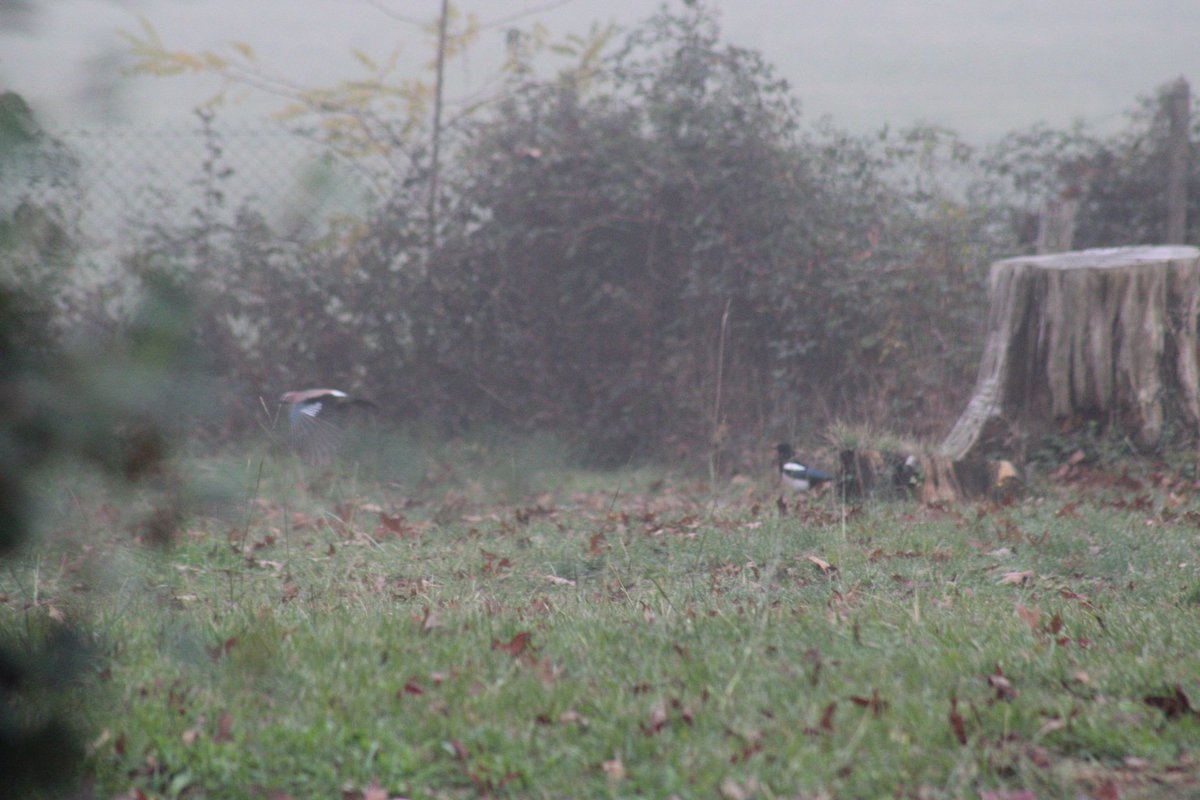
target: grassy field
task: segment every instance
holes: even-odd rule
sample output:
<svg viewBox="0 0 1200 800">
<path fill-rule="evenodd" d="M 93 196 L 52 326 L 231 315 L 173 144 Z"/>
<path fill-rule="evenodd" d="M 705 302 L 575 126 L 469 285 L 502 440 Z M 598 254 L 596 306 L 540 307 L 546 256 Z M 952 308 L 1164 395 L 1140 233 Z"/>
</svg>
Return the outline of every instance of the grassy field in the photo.
<svg viewBox="0 0 1200 800">
<path fill-rule="evenodd" d="M 498 442 L 422 448 L 379 480 L 351 470 L 315 478 L 283 458 L 197 459 L 184 467 L 191 476 L 233 487 L 232 510 L 190 518 L 170 549 L 140 545 L 129 531 L 143 501 L 73 481 L 47 487 L 47 540 L 0 576 L 0 622 L 19 633 L 72 621 L 91 631 L 100 656 L 92 679 L 73 690 L 90 736 L 87 764 L 94 797 L 283 798 L 631 797 L 802 798 L 1152 798 L 1200 796 L 1200 643 L 1200 488 L 1169 470 L 1116 479 L 1081 468 L 1012 505 L 929 509 L 905 502 L 845 510 L 827 495 L 780 508 L 767 475 L 719 488 L 643 469 L 596 475 L 569 468 L 567 456 L 550 444 Z"/>
</svg>

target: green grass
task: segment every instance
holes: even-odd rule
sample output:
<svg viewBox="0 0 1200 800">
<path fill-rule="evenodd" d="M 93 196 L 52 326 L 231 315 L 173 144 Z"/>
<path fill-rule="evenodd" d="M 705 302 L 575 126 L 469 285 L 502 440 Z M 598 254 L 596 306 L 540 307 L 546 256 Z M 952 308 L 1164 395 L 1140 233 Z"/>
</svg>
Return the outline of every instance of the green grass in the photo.
<svg viewBox="0 0 1200 800">
<path fill-rule="evenodd" d="M 498 440 L 439 445 L 414 439 L 366 469 L 314 480 L 285 460 L 257 457 L 189 462 L 191 476 L 235 488 L 240 499 L 224 516 L 191 518 L 172 549 L 134 545 L 123 528 L 138 506 L 104 507 L 96 492 L 49 492 L 53 528 L 44 547 L 0 578 L 0 622 L 24 632 L 58 615 L 87 627 L 103 655 L 96 680 L 79 689 L 92 742 L 87 767 L 99 798 L 139 789 L 148 797 L 330 797 L 379 785 L 394 797 L 976 797 L 1028 789 L 1038 798 L 1096 796 L 1110 783 L 1122 798 L 1192 796 L 1200 790 L 1200 717 L 1190 712 L 1170 717 L 1144 700 L 1180 690 L 1200 705 L 1200 507 L 1189 483 L 1125 490 L 1098 482 L 1005 506 L 931 510 L 900 502 L 843 515 L 826 497 L 780 517 L 769 485 L 712 497 L 704 486 L 646 470 L 601 474 L 572 470 L 565 450 Z M 961 718 L 963 745 L 951 721 L 952 702 Z"/>
</svg>

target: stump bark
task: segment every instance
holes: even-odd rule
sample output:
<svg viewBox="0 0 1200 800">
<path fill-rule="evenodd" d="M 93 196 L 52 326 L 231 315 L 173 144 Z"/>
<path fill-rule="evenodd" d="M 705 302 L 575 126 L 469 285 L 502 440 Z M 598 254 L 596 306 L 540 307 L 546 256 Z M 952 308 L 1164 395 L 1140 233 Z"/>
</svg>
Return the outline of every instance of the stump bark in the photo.
<svg viewBox="0 0 1200 800">
<path fill-rule="evenodd" d="M 842 497 L 854 500 L 870 498 L 890 499 L 913 495 L 919 486 L 919 461 L 915 455 L 906 453 L 868 449 L 843 449 L 839 454 L 839 492 Z"/>
<path fill-rule="evenodd" d="M 940 504 L 971 500 L 1002 500 L 1016 496 L 1023 491 L 1023 484 L 1014 465 L 1006 460 L 990 460 L 979 458 L 971 458 L 954 461 L 938 457 L 926 457 L 921 460 L 921 470 L 924 477 L 919 489 L 919 497 L 925 504 Z"/>
<path fill-rule="evenodd" d="M 889 451 L 845 449 L 840 452 L 839 495 L 847 501 L 916 498 L 927 504 L 938 504 L 981 499 L 1000 500 L 1017 495 L 1023 488 L 1015 465 L 1007 461 L 977 458 L 955 461 L 930 455 Z"/>
<path fill-rule="evenodd" d="M 1092 419 L 1123 428 L 1140 448 L 1150 449 L 1160 442 L 1168 415 L 1176 411 L 1193 435 L 1200 426 L 1200 372 L 1197 362 L 1197 314 L 1200 309 L 1200 250 L 1185 245 L 1097 249 L 1003 260 L 993 264 L 989 277 L 990 306 L 986 342 L 972 398 L 941 446 L 939 455 L 957 461 L 979 451 L 995 431 L 1014 432 L 1019 436 L 1048 432 L 1076 420 Z"/>
</svg>

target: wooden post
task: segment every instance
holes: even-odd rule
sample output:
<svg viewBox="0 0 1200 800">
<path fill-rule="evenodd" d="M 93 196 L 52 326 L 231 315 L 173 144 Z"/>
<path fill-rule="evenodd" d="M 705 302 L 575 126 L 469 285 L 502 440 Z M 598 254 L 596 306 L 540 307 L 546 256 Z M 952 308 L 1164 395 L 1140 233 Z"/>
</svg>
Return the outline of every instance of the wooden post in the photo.
<svg viewBox="0 0 1200 800">
<path fill-rule="evenodd" d="M 1079 204 L 1077 197 L 1071 196 L 1048 200 L 1043 204 L 1039 218 L 1039 228 L 1035 251 L 1040 255 L 1068 251 L 1072 249 L 1076 215 Z"/>
<path fill-rule="evenodd" d="M 1186 236 L 1187 182 L 1189 171 L 1189 155 L 1190 88 L 1185 78 L 1180 78 L 1173 86 L 1167 98 L 1169 121 L 1168 166 L 1166 193 L 1167 216 L 1165 242 L 1171 244 L 1183 244 Z"/>
</svg>

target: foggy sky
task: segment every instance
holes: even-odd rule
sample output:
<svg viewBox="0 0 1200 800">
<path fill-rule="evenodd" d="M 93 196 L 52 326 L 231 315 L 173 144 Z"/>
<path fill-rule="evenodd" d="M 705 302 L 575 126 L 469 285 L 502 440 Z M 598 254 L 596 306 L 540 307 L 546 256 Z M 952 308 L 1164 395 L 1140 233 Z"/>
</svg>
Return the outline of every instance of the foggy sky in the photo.
<svg viewBox="0 0 1200 800">
<path fill-rule="evenodd" d="M 1063 128 L 1079 117 L 1104 128 L 1117 126 L 1137 96 L 1179 76 L 1200 81 L 1200 2 L 1193 0 L 758 0 L 716 0 L 726 41 L 762 51 L 789 81 L 808 118 L 829 115 L 837 125 L 860 132 L 921 122 L 944 125 L 978 141 L 1041 121 Z M 190 109 L 215 93 L 219 86 L 213 79 L 114 78 L 127 49 L 117 30 L 138 31 L 140 14 L 151 22 L 171 49 L 223 51 L 235 39 L 252 44 L 266 68 L 309 86 L 362 74 L 350 53 L 354 47 L 381 59 L 400 46 L 407 67 L 418 71 L 429 59 L 428 43 L 413 25 L 385 14 L 381 7 L 407 18 L 433 19 L 439 0 L 56 0 L 44 3 L 31 28 L 0 33 L 0 85 L 23 94 L 52 126 L 71 127 L 102 121 L 188 124 Z M 594 21 L 633 25 L 655 6 L 646 0 L 571 0 L 515 23 L 543 22 L 557 32 L 583 32 Z M 451 95 L 463 96 L 482 86 L 492 74 L 501 51 L 503 26 L 487 30 L 476 49 L 449 72 Z M 485 23 L 526 10 L 546 9 L 554 0 L 458 0 Z M 250 94 L 227 108 L 225 115 L 256 116 L 280 107 L 280 100 Z"/>
</svg>

